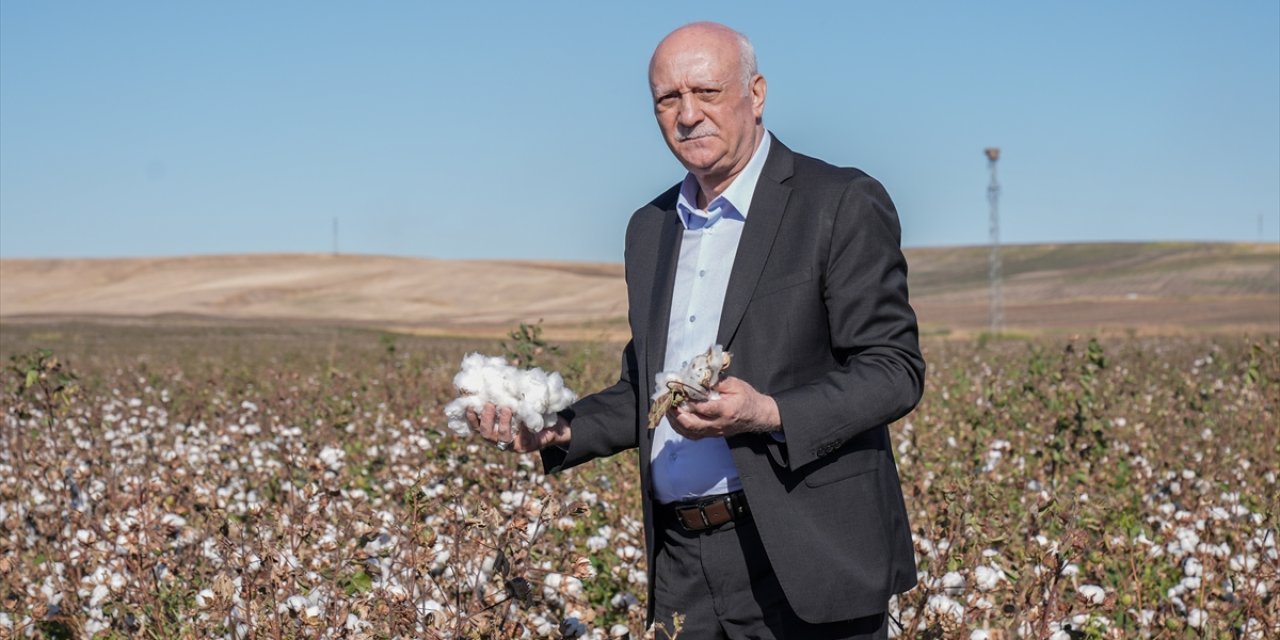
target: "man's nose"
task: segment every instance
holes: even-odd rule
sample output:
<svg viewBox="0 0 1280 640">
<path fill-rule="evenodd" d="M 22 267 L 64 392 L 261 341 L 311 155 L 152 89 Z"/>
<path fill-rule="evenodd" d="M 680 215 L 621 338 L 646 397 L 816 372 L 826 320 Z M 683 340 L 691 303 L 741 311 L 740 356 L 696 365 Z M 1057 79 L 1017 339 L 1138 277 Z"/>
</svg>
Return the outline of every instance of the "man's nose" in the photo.
<svg viewBox="0 0 1280 640">
<path fill-rule="evenodd" d="M 693 95 L 689 93 L 681 94 L 678 116 L 678 124 L 687 127 L 692 127 L 699 123 L 702 118 L 702 110 Z"/>
</svg>

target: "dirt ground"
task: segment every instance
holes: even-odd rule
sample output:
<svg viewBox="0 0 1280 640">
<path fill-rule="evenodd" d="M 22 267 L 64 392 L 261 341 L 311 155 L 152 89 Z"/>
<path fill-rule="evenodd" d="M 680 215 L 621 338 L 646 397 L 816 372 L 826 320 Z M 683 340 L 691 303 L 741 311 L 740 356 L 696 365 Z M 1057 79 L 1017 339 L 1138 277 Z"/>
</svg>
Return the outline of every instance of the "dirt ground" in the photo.
<svg viewBox="0 0 1280 640">
<path fill-rule="evenodd" d="M 460 261 L 380 256 L 304 254 L 88 259 L 0 259 L 0 321 L 7 323 L 73 319 L 118 323 L 201 323 L 277 321 L 366 326 L 427 335 L 503 335 L 519 322 L 543 322 L 549 337 L 617 340 L 627 338 L 625 286 L 622 265 L 536 261 Z M 1201 243 L 1017 245 L 1002 250 L 1005 329 L 1029 333 L 1082 331 L 1142 333 L 1219 332 L 1280 333 L 1280 245 Z M 924 334 L 966 336 L 988 329 L 987 247 L 907 249 L 912 297 Z"/>
</svg>

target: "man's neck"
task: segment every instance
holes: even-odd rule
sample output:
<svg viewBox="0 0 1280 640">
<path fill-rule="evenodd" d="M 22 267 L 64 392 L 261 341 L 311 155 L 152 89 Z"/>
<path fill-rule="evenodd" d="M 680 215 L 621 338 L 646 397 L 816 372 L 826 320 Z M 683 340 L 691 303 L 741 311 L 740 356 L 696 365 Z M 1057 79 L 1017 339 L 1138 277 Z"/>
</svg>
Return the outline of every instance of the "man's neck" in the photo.
<svg viewBox="0 0 1280 640">
<path fill-rule="evenodd" d="M 699 209 L 705 210 L 708 205 L 726 190 L 748 165 L 762 141 L 765 134 L 763 127 L 759 127 L 754 138 L 754 142 L 750 147 L 751 152 L 745 155 L 738 165 L 734 167 L 730 173 L 719 175 L 695 175 L 699 187 L 696 204 Z"/>
<path fill-rule="evenodd" d="M 697 177 L 699 187 L 696 204 L 699 209 L 705 210 L 713 200 L 718 197 L 731 185 L 733 180 L 741 172 L 740 168 L 737 172 L 724 179 L 719 180 L 709 177 Z M 709 183 L 715 186 L 708 186 Z"/>
</svg>

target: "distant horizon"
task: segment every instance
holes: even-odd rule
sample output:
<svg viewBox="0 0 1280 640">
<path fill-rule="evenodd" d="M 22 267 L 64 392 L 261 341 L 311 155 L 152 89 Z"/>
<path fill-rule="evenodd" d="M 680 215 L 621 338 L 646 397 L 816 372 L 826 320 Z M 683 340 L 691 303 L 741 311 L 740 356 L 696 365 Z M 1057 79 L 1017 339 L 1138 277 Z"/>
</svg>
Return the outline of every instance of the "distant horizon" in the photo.
<svg viewBox="0 0 1280 640">
<path fill-rule="evenodd" d="M 800 6 L 738 2 L 571 5 L 507 3 L 479 6 L 392 2 L 360 7 L 295 2 L 197 5 L 142 1 L 127 4 L 0 2 L 0 257 L 84 257 L 321 252 L 332 250 L 332 220 L 338 217 L 340 252 L 454 258 L 621 262 L 628 216 L 685 175 L 658 135 L 645 75 L 652 48 L 671 29 L 692 20 L 720 20 L 753 39 L 768 86 L 764 123 L 789 148 L 840 166 L 856 166 L 882 182 L 897 206 L 906 247 L 981 246 L 988 242 L 987 147 L 999 147 L 1001 244 L 1159 241 L 1280 242 L 1280 3 L 1024 3 L 1000 0 L 974 5 L 817 2 Z"/>
</svg>

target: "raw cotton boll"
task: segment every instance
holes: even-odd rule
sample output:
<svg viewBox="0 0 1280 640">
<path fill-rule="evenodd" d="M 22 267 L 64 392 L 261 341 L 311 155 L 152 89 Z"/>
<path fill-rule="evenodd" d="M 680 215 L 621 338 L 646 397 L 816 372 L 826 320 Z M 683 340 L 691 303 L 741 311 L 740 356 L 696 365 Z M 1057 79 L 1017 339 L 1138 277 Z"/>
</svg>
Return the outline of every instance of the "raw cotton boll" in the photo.
<svg viewBox="0 0 1280 640">
<path fill-rule="evenodd" d="M 996 588 L 1000 581 L 1004 579 L 1004 574 L 1002 570 L 994 567 L 982 565 L 975 568 L 975 582 L 978 588 L 983 591 L 990 591 Z"/>
<path fill-rule="evenodd" d="M 564 396 L 566 391 L 562 376 L 558 373 L 552 373 L 545 376 L 545 401 L 546 406 L 551 406 L 556 403 L 557 399 Z"/>
<path fill-rule="evenodd" d="M 1088 604 L 1099 605 L 1104 603 L 1106 595 L 1105 590 L 1100 586 L 1089 584 L 1080 585 L 1076 590 L 1079 594 Z"/>
<path fill-rule="evenodd" d="M 445 412 L 450 429 L 461 436 L 470 435 L 470 430 L 465 417 L 468 408 L 480 413 L 487 403 L 510 410 L 514 419 L 530 431 L 537 432 L 555 423 L 557 412 L 569 406 L 578 396 L 566 387 L 560 373 L 549 373 L 537 368 L 522 370 L 511 366 L 502 357 L 487 357 L 475 352 L 464 357 L 461 368 L 453 379 L 460 396 L 446 405 Z"/>
<path fill-rule="evenodd" d="M 945 574 L 942 579 L 944 589 L 948 595 L 956 596 L 962 594 L 964 590 L 965 580 L 961 574 L 953 571 Z"/>
<path fill-rule="evenodd" d="M 484 366 L 484 357 L 474 352 L 463 359 L 460 371 L 456 374 L 453 381 L 456 388 L 468 390 L 474 393 L 485 387 Z"/>
<path fill-rule="evenodd" d="M 719 375 L 728 365 L 729 356 L 719 344 L 712 346 L 708 351 L 693 358 L 688 368 L 697 382 L 697 386 L 709 389 L 718 381 Z"/>
<path fill-rule="evenodd" d="M 651 398 L 654 403 L 671 394 L 670 383 L 677 383 L 681 381 L 680 372 L 676 371 L 662 371 L 655 375 L 655 391 Z"/>
<path fill-rule="evenodd" d="M 729 367 L 732 355 L 717 344 L 712 346 L 705 352 L 693 357 L 685 367 L 678 371 L 663 371 L 655 375 L 655 393 L 653 397 L 649 415 L 649 428 L 655 428 L 667 411 L 682 404 L 688 399 L 702 400 L 719 398 L 713 389 L 720 381 L 723 372 Z"/>
<path fill-rule="evenodd" d="M 471 432 L 469 425 L 466 420 L 465 416 L 468 409 L 474 410 L 478 412 L 483 409 L 484 402 L 479 395 L 463 395 L 446 404 L 444 411 L 447 418 L 449 428 L 460 436 L 468 436 Z"/>
</svg>

